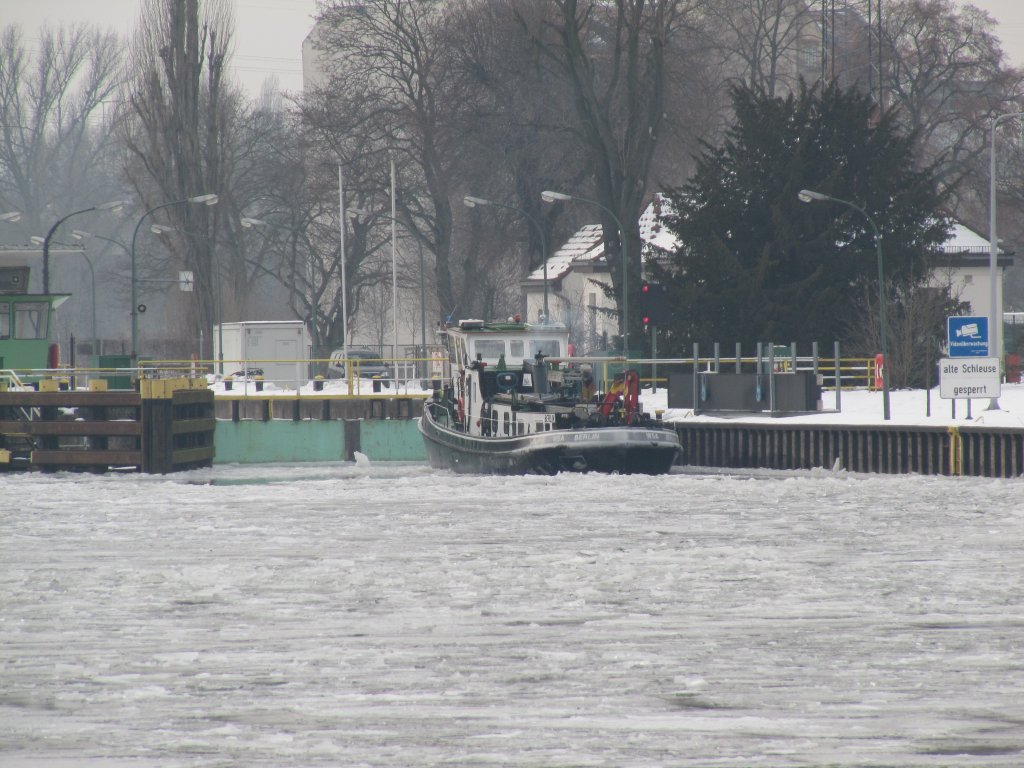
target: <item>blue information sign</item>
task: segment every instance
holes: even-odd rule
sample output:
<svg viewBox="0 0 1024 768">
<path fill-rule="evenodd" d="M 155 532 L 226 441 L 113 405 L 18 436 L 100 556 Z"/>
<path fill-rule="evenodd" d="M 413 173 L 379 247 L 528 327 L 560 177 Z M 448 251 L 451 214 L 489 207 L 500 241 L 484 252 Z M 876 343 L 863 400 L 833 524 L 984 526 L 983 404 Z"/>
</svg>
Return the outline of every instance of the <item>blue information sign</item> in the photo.
<svg viewBox="0 0 1024 768">
<path fill-rule="evenodd" d="M 989 323 L 987 317 L 972 317 L 956 316 L 947 318 L 948 357 L 987 357 L 989 353 Z"/>
</svg>

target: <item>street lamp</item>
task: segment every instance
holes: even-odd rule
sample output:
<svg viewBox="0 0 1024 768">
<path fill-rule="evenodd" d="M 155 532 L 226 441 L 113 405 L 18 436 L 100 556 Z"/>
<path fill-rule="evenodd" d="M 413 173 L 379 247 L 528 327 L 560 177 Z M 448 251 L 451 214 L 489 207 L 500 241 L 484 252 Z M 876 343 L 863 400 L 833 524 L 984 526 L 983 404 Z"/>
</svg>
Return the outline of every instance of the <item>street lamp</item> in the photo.
<svg viewBox="0 0 1024 768">
<path fill-rule="evenodd" d="M 1001 348 L 1000 343 L 1002 322 L 1001 307 L 997 306 L 998 287 L 997 282 L 997 259 L 998 255 L 996 182 L 997 178 L 996 151 L 996 133 L 998 125 L 1002 121 L 1024 116 L 1024 112 L 1015 112 L 996 116 L 991 127 L 990 156 L 990 230 L 989 234 L 990 246 L 989 262 L 990 278 L 990 306 L 989 311 L 990 323 L 991 355 L 1001 359 Z M 988 410 L 1000 410 L 998 398 L 991 398 Z"/>
<path fill-rule="evenodd" d="M 51 239 L 60 225 L 65 221 L 76 215 L 98 210 L 105 211 L 118 211 L 130 202 L 125 200 L 115 200 L 69 213 L 54 223 L 47 233 L 43 241 L 43 269 L 42 278 L 44 294 L 49 294 L 49 248 Z"/>
<path fill-rule="evenodd" d="M 464 199 L 464 204 L 471 209 L 477 206 L 491 206 L 500 207 L 517 212 L 527 218 L 536 229 L 540 238 L 543 268 L 543 311 L 545 324 L 550 322 L 548 295 L 548 286 L 547 263 L 548 257 L 545 237 L 543 229 L 535 217 L 525 210 L 514 206 L 496 202 L 487 199 L 466 195 Z"/>
<path fill-rule="evenodd" d="M 82 255 L 88 266 L 90 272 L 91 286 L 91 322 L 93 347 L 95 355 L 98 346 L 97 335 L 96 310 L 96 288 L 94 267 L 90 259 L 83 248 Z M 81 241 L 92 237 L 92 234 L 81 230 L 73 230 L 71 234 L 73 239 Z"/>
<path fill-rule="evenodd" d="M 576 200 L 598 207 L 608 214 L 618 227 L 618 236 L 623 247 L 623 356 L 628 360 L 630 356 L 630 325 L 629 302 L 629 272 L 626 267 L 629 261 L 626 257 L 626 230 L 622 223 L 611 209 L 595 201 L 546 189 L 541 194 L 541 199 L 546 203 L 552 203 Z"/>
<path fill-rule="evenodd" d="M 204 194 L 162 204 L 149 209 L 139 219 L 134 230 L 130 250 L 131 272 L 131 330 L 132 336 L 131 357 L 133 364 L 137 364 L 138 352 L 138 309 L 136 255 L 136 243 L 138 233 L 144 220 L 155 211 L 175 205 L 187 203 L 214 205 L 218 202 L 218 194 Z M 223 351 L 221 347 L 221 372 L 223 372 Z"/>
<path fill-rule="evenodd" d="M 890 366 L 887 347 L 886 294 L 884 281 L 882 243 L 881 235 L 872 217 L 862 208 L 851 202 L 808 189 L 802 189 L 798 194 L 798 199 L 803 203 L 820 202 L 834 202 L 848 207 L 860 213 L 868 222 L 872 230 L 876 246 L 880 305 L 879 310 L 881 352 L 884 366 Z M 883 371 L 883 420 L 891 420 L 890 404 L 889 371 Z"/>
<path fill-rule="evenodd" d="M 91 321 L 92 341 L 94 349 L 98 346 L 97 337 L 96 306 L 96 294 L 95 273 L 93 264 L 83 249 L 81 253 L 86 262 L 90 272 L 91 292 Z M 72 230 L 72 238 L 80 241 L 84 239 L 93 236 L 89 233 L 78 230 Z M 30 241 L 35 244 L 41 245 L 45 242 L 45 238 L 37 236 L 31 236 Z"/>
</svg>

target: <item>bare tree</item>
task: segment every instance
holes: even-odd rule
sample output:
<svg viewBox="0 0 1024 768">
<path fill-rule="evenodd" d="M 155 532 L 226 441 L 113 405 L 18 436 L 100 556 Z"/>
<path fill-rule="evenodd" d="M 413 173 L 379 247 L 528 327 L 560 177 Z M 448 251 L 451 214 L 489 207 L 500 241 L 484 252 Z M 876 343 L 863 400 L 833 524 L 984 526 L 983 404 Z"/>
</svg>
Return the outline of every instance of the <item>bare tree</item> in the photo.
<svg viewBox="0 0 1024 768">
<path fill-rule="evenodd" d="M 114 34 L 85 26 L 42 28 L 34 55 L 29 50 L 17 25 L 0 29 L 0 208 L 24 212 L 23 231 L 38 233 L 73 206 L 109 192 L 114 183 L 109 164 L 110 137 L 104 126 L 104 108 L 118 86 L 119 48 Z"/>
<path fill-rule="evenodd" d="M 150 0 L 143 9 L 130 54 L 130 77 L 124 96 L 125 113 L 122 122 L 122 137 L 128 154 L 126 172 L 147 209 L 208 193 L 220 194 L 225 205 L 231 206 L 230 172 L 224 152 L 237 93 L 226 84 L 225 73 L 232 28 L 231 12 L 225 0 L 205 0 L 200 14 L 199 0 Z M 178 229 L 169 263 L 192 271 L 195 277 L 193 337 L 220 319 L 223 272 L 232 273 L 231 266 L 218 263 L 214 249 L 218 238 L 218 215 L 215 209 L 182 203 L 169 205 L 159 212 Z"/>
<path fill-rule="evenodd" d="M 1024 73 L 1006 66 L 991 18 L 971 5 L 957 7 L 949 0 L 897 0 L 886 7 L 885 36 L 893 55 L 884 73 L 887 98 L 907 127 L 918 133 L 926 162 L 935 162 L 940 177 L 963 215 L 977 219 L 977 189 L 987 189 L 987 130 L 995 114 L 1018 111 Z"/>
<path fill-rule="evenodd" d="M 586 150 L 588 171 L 592 176 L 595 200 L 600 205 L 606 240 L 605 248 L 616 295 L 622 295 L 623 250 L 628 257 L 626 267 L 630 292 L 634 298 L 639 284 L 641 244 L 637 224 L 645 199 L 652 161 L 663 127 L 668 77 L 666 53 L 697 8 L 692 0 L 616 0 L 610 3 L 593 0 L 552 0 L 550 15 L 520 14 L 521 23 L 570 87 L 575 109 L 574 135 Z M 617 219 L 625 230 L 620 237 Z"/>
<path fill-rule="evenodd" d="M 44 27 L 29 45 L 16 25 L 0 29 L 0 211 L 21 211 L 21 221 L 0 226 L 0 241 L 23 244 L 33 235 L 42 235 L 66 214 L 125 196 L 120 183 L 115 142 L 110 131 L 111 99 L 118 83 L 121 46 L 114 33 L 86 26 Z M 125 311 L 97 312 L 96 336 L 109 339 L 118 333 L 115 323 L 128 321 L 127 305 L 118 291 L 120 284 L 111 277 L 124 263 L 123 253 L 112 251 L 109 258 L 98 248 L 85 257 L 69 256 L 49 270 L 51 289 L 58 293 L 74 289 L 73 299 L 58 310 L 56 338 L 60 339 L 67 360 L 67 341 L 71 335 L 92 341 L 93 283 L 99 306 L 124 307 Z M 54 232 L 54 244 L 71 243 L 73 226 L 115 238 L 123 218 L 98 215 L 74 219 Z"/>
<path fill-rule="evenodd" d="M 450 50 L 441 43 L 443 3 L 405 0 L 369 0 L 356 6 L 337 2 L 324 8 L 319 18 L 320 46 L 330 77 L 329 91 L 359 108 L 344 113 L 333 108 L 327 130 L 335 135 L 333 143 L 343 163 L 350 164 L 359 156 L 376 156 L 382 171 L 391 157 L 395 158 L 402 182 L 398 216 L 408 230 L 414 232 L 434 256 L 435 281 L 441 306 L 449 309 L 457 303 L 451 263 L 454 227 L 452 183 L 462 156 L 458 126 L 461 82 L 452 76 Z M 341 136 L 360 136 L 357 147 L 342 141 Z"/>
<path fill-rule="evenodd" d="M 726 0 L 709 6 L 708 13 L 714 21 L 715 38 L 727 70 L 736 70 L 741 81 L 750 88 L 762 91 L 772 97 L 794 90 L 801 76 L 811 80 L 816 76 L 820 61 L 820 31 L 811 8 L 802 0 Z"/>
</svg>

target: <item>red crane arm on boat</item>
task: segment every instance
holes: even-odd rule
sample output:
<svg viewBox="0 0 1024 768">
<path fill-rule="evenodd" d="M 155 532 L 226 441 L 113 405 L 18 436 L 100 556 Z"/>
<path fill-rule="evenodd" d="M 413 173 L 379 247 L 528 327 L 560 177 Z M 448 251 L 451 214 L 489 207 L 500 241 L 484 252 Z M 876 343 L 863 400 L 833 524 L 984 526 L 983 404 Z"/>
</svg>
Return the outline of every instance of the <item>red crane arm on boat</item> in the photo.
<svg viewBox="0 0 1024 768">
<path fill-rule="evenodd" d="M 621 397 L 624 403 L 625 417 L 625 423 L 628 425 L 632 423 L 638 410 L 638 402 L 640 386 L 638 373 L 634 370 L 628 370 L 622 375 L 616 378 L 609 390 L 604 396 L 597 409 L 600 414 L 606 418 L 610 417 L 616 404 Z"/>
</svg>

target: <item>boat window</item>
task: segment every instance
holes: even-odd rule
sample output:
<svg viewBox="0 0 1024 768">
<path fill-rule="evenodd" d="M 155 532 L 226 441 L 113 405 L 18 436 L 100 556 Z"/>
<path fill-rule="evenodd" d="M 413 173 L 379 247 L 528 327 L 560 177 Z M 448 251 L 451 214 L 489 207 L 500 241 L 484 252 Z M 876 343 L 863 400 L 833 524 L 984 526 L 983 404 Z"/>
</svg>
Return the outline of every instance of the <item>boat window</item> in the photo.
<svg viewBox="0 0 1024 768">
<path fill-rule="evenodd" d="M 510 432 L 510 414 L 506 411 L 504 414 L 504 434 L 509 436 Z"/>
<path fill-rule="evenodd" d="M 509 345 L 510 358 L 516 359 L 518 360 L 523 358 L 524 354 L 524 342 L 521 340 L 510 340 Z"/>
<path fill-rule="evenodd" d="M 525 425 L 523 422 L 519 422 L 518 427 L 518 434 L 522 436 L 525 432 Z"/>
<path fill-rule="evenodd" d="M 0 339 L 5 339 L 10 338 L 10 303 L 0 303 Z"/>
<path fill-rule="evenodd" d="M 535 357 L 539 353 L 549 357 L 561 357 L 560 344 L 556 338 L 551 340 L 535 340 L 531 341 L 531 357 Z"/>
<path fill-rule="evenodd" d="M 16 339 L 46 339 L 48 331 L 47 327 L 49 304 L 44 302 L 27 302 L 15 304 L 15 320 L 14 327 Z"/>
<path fill-rule="evenodd" d="M 474 351 L 476 355 L 480 355 L 484 360 L 496 360 L 505 354 L 505 344 L 504 340 L 497 339 L 476 339 L 474 342 Z"/>
</svg>

